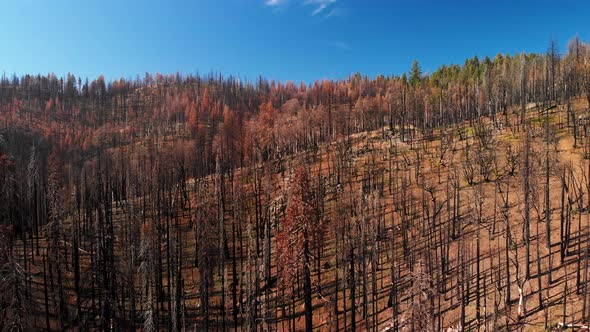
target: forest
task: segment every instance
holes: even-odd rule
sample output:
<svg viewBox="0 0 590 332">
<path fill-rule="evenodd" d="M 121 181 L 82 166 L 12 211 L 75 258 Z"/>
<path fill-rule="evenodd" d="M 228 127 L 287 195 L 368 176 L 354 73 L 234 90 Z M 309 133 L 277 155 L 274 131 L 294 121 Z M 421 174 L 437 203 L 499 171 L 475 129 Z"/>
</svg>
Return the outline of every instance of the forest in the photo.
<svg viewBox="0 0 590 332">
<path fill-rule="evenodd" d="M 423 72 L 417 60 L 405 75 L 368 77 L 357 73 L 344 80 L 321 80 L 310 84 L 269 81 L 261 77 L 253 81 L 222 75 L 146 74 L 133 80 L 82 79 L 73 75 L 3 75 L 0 79 L 0 331 L 40 330 L 161 331 L 513 331 L 590 330 L 589 262 L 590 212 L 590 45 L 575 37 L 563 51 L 551 40 L 545 53 L 498 54 L 493 58 L 469 58 L 461 65 L 444 65 L 431 73 Z"/>
</svg>

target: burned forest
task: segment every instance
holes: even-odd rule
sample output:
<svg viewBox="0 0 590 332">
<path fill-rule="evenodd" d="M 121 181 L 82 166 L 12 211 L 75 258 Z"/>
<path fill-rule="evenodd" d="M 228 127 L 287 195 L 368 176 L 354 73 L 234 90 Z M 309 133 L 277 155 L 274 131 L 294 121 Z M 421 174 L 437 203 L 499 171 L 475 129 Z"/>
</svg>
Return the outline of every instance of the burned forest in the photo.
<svg viewBox="0 0 590 332">
<path fill-rule="evenodd" d="M 469 58 L 461 65 L 444 65 L 427 74 L 416 60 L 406 75 L 369 77 L 357 73 L 345 79 L 299 83 L 258 79 L 250 81 L 224 75 L 147 74 L 134 80 L 47 75 L 3 75 L 0 79 L 0 331 L 36 330 L 165 331 L 541 331 L 590 328 L 589 260 L 590 256 L 590 46 L 574 37 L 562 51 L 553 40 L 542 53 L 499 54 L 492 58 Z"/>
</svg>

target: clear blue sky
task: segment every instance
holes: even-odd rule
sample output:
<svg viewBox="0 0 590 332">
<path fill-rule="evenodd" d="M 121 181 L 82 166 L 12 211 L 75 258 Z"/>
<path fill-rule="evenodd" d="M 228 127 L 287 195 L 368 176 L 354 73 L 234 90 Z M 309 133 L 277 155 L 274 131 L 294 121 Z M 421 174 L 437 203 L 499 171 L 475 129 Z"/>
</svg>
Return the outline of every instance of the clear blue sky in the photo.
<svg viewBox="0 0 590 332">
<path fill-rule="evenodd" d="M 75 0 L 0 0 L 0 72 L 21 74 L 54 73 L 60 76 L 70 72 L 77 76 L 93 78 L 103 73 L 108 79 L 141 76 L 146 72 L 175 73 L 208 73 L 214 71 L 254 80 L 259 75 L 275 80 L 311 81 L 324 78 L 344 78 L 355 71 L 372 76 L 379 74 L 400 74 L 407 71 L 416 58 L 425 71 L 432 71 L 441 64 L 462 63 L 466 57 L 519 52 L 543 52 L 553 36 L 563 51 L 569 38 L 578 34 L 583 41 L 590 39 L 590 27 L 588 20 L 590 1 L 553 0 L 498 0 L 494 1 L 462 0 L 198 0 L 191 1 L 169 0 Z"/>
</svg>

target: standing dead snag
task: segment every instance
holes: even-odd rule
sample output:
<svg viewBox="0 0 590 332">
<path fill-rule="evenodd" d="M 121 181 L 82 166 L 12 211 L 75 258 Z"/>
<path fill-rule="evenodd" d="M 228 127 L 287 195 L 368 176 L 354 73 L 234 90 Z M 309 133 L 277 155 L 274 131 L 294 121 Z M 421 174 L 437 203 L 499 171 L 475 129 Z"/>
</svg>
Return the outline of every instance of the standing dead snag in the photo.
<svg viewBox="0 0 590 332">
<path fill-rule="evenodd" d="M 4 225 L 0 224 L 0 267 L 9 262 L 11 252 L 13 247 L 14 227 L 11 225 Z"/>
<path fill-rule="evenodd" d="M 218 220 L 218 211 L 215 205 L 204 198 L 211 194 L 205 184 L 204 192 L 200 193 L 199 199 L 200 203 L 195 209 L 195 222 L 199 239 L 198 246 L 198 257 L 200 277 L 200 298 L 205 329 L 210 329 L 211 302 L 211 298 L 214 291 L 215 283 L 214 275 L 215 259 L 223 259 L 214 255 L 220 247 L 215 247 L 218 242 L 221 234 L 215 232 Z"/>
<path fill-rule="evenodd" d="M 549 145 L 550 141 L 549 120 L 550 108 L 546 108 L 545 131 L 545 198 L 545 212 L 546 234 L 546 248 L 548 251 L 548 262 L 549 260 L 548 277 L 549 283 L 552 283 L 552 263 L 551 240 L 551 218 L 550 195 L 550 152 Z"/>
<path fill-rule="evenodd" d="M 30 324 L 26 320 L 30 304 L 26 295 L 26 281 L 29 277 L 27 272 L 17 261 L 12 249 L 12 242 L 14 234 L 12 225 L 0 225 L 0 330 L 22 330 Z"/>
<path fill-rule="evenodd" d="M 523 190 L 524 194 L 524 238 L 526 246 L 526 251 L 525 256 L 526 261 L 525 266 L 525 278 L 527 281 L 530 277 L 530 209 L 530 191 L 531 193 L 530 182 L 531 169 L 530 160 L 530 140 L 531 140 L 529 132 L 530 126 L 529 128 L 525 128 L 526 134 L 525 142 L 524 161 L 524 186 Z"/>
</svg>

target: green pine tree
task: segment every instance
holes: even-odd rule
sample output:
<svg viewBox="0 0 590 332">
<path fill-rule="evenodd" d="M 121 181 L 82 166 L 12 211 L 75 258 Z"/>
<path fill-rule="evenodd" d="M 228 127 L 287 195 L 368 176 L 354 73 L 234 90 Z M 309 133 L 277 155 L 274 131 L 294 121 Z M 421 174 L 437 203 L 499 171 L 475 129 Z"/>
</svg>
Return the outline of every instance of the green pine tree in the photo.
<svg viewBox="0 0 590 332">
<path fill-rule="evenodd" d="M 421 81 L 422 77 L 422 72 L 419 64 L 417 60 L 414 60 L 412 67 L 410 71 L 410 83 L 413 87 L 414 86 L 418 85 Z"/>
</svg>

